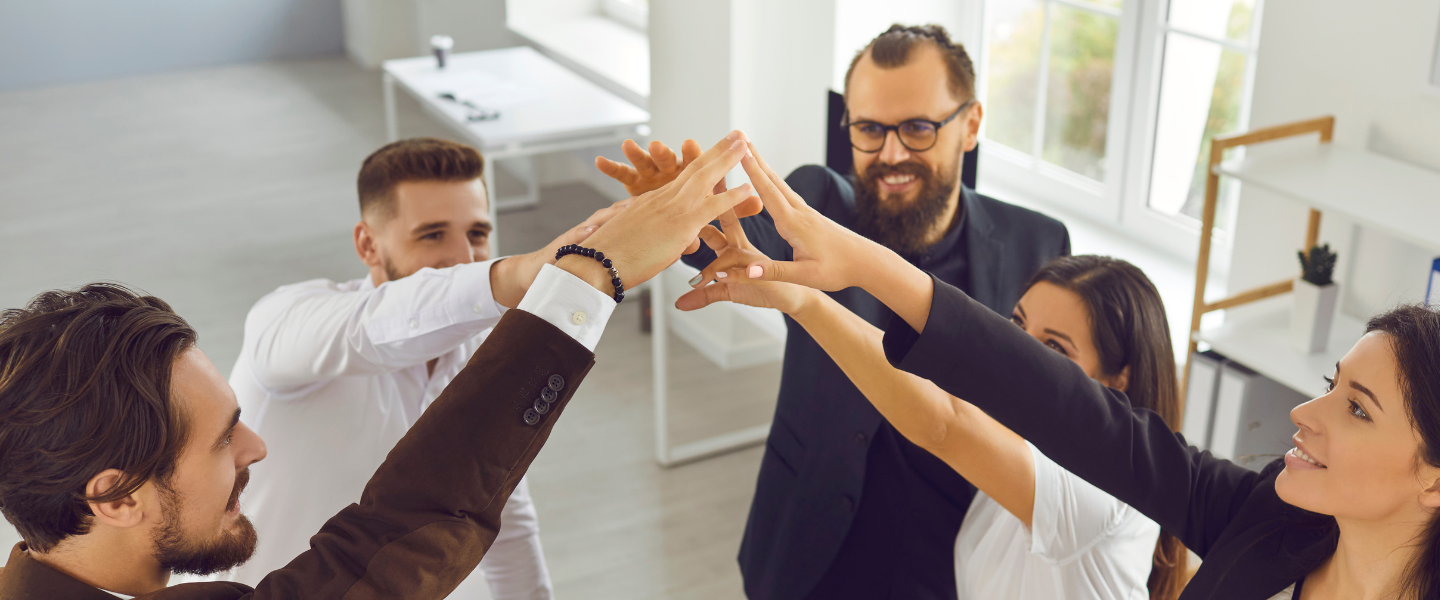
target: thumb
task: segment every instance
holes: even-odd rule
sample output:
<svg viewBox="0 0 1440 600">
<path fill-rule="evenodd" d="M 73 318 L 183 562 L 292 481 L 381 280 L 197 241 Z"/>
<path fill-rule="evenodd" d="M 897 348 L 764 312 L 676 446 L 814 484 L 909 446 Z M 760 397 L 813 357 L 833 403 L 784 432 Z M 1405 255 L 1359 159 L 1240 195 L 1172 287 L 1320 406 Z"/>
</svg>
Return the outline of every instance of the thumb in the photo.
<svg viewBox="0 0 1440 600">
<path fill-rule="evenodd" d="M 807 261 L 802 262 L 764 260 L 751 263 L 745 271 L 748 280 L 788 282 L 819 289 L 825 289 L 817 267 L 813 262 Z"/>
<path fill-rule="evenodd" d="M 692 311 L 706 307 L 713 303 L 728 300 L 728 289 L 723 285 L 711 285 L 691 290 L 680 296 L 674 306 L 681 311 Z"/>
</svg>

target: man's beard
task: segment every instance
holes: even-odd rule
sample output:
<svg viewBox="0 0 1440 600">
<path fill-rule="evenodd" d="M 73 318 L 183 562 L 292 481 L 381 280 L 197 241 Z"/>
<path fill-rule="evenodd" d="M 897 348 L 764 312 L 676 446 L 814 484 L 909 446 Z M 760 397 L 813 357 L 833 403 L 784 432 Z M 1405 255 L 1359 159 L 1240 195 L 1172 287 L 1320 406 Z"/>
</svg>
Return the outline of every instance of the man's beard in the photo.
<svg viewBox="0 0 1440 600">
<path fill-rule="evenodd" d="M 381 258 L 382 268 L 386 275 L 388 281 L 396 281 L 414 273 L 412 272 L 401 272 L 388 257 L 382 254 Z"/>
<path fill-rule="evenodd" d="M 231 569 L 246 562 L 254 553 L 258 538 L 256 531 L 244 514 L 237 517 L 234 529 L 221 532 L 218 538 L 202 542 L 186 539 L 181 522 L 181 508 L 182 500 L 179 493 L 165 485 L 158 485 L 162 507 L 163 520 L 154 539 L 156 558 L 161 567 L 171 572 L 198 575 L 207 575 Z M 238 473 L 232 494 L 226 507 L 227 512 L 237 505 L 240 493 L 248 483 L 249 473 L 248 468 Z"/>
<path fill-rule="evenodd" d="M 857 173 L 855 189 L 857 213 L 856 230 L 866 237 L 903 255 L 920 255 L 934 242 L 926 240 L 949 207 L 949 201 L 958 184 L 959 164 L 949 171 L 937 174 L 921 163 L 908 161 L 893 165 L 874 162 L 862 173 Z M 894 174 L 914 175 L 920 186 L 915 198 L 908 202 L 893 196 L 889 200 L 880 197 L 880 180 Z"/>
</svg>

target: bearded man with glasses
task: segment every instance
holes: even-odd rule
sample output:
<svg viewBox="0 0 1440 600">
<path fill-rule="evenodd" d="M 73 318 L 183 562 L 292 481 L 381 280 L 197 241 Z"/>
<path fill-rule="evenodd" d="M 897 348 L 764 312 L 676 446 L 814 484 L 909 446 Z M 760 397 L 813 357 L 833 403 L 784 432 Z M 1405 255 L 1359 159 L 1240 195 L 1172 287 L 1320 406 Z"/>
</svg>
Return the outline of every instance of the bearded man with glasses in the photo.
<svg viewBox="0 0 1440 600">
<path fill-rule="evenodd" d="M 739 555 L 747 595 L 753 599 L 832 598 L 956 599 L 954 551 L 956 535 L 976 490 L 948 465 L 896 433 L 806 331 L 787 316 L 788 334 L 780 393 Z M 974 99 L 974 68 L 965 50 L 939 26 L 894 26 L 870 42 L 853 60 L 846 77 L 846 124 L 854 151 L 855 175 L 847 178 L 823 166 L 801 166 L 785 182 L 821 214 L 888 247 L 1006 317 L 1032 274 L 1048 261 L 1071 251 L 1067 229 L 1054 219 L 980 195 L 959 183 L 963 155 L 975 147 L 984 107 Z M 630 141 L 624 148 L 634 167 L 597 158 L 597 166 L 636 195 L 662 186 L 700 152 L 697 144 L 686 141 L 679 160 L 662 143 L 652 142 L 648 153 Z M 792 260 L 792 253 L 767 213 L 740 220 L 750 241 L 775 260 Z M 856 287 L 830 295 L 869 322 L 883 329 L 894 315 L 873 297 Z M 716 255 L 704 247 L 684 261 L 703 269 Z"/>
</svg>

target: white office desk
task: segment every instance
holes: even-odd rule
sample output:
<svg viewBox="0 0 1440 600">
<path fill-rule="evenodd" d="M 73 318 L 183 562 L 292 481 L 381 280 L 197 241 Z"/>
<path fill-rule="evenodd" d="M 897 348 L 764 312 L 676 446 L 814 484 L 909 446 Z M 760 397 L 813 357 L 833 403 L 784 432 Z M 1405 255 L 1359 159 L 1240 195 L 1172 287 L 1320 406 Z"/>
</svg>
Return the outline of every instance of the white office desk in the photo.
<svg viewBox="0 0 1440 600">
<path fill-rule="evenodd" d="M 433 55 L 384 61 L 384 93 L 388 141 L 399 140 L 394 91 L 397 86 L 416 99 L 426 111 L 481 150 L 489 164 L 484 176 L 490 198 L 491 220 L 495 222 L 500 209 L 534 205 L 539 199 L 532 157 L 539 154 L 612 144 L 634 137 L 645 137 L 649 113 L 575 74 L 528 46 L 450 55 L 446 68 L 440 70 Z M 518 198 L 495 198 L 495 163 L 501 160 L 526 183 L 526 193 Z M 501 113 L 497 120 L 467 121 L 468 108 L 439 96 L 448 93 Z M 491 233 L 492 253 L 498 252 L 497 234 Z"/>
</svg>

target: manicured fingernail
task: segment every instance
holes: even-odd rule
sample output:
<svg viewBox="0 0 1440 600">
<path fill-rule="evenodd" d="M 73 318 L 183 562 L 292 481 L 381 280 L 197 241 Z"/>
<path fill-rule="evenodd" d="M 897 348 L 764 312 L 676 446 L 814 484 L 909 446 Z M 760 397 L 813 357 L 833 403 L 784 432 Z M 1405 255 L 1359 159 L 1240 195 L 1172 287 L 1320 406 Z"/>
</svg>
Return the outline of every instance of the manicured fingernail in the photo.
<svg viewBox="0 0 1440 600">
<path fill-rule="evenodd" d="M 723 139 L 730 140 L 736 140 L 741 138 L 743 134 L 738 130 L 733 130 Z"/>
<path fill-rule="evenodd" d="M 763 275 L 763 267 L 759 265 L 751 265 L 748 270 L 748 276 L 753 279 L 760 279 Z"/>
<path fill-rule="evenodd" d="M 735 150 L 747 147 L 746 146 L 745 142 L 740 140 L 736 140 L 729 149 Z"/>
<path fill-rule="evenodd" d="M 598 228 L 594 226 L 589 226 L 586 229 L 586 233 L 593 232 Z"/>
<path fill-rule="evenodd" d="M 724 279 L 728 277 L 728 273 L 724 271 L 718 271 L 715 276 L 718 279 Z"/>
<path fill-rule="evenodd" d="M 694 286 L 698 284 L 702 281 L 703 273 L 698 273 L 688 281 L 689 286 Z"/>
</svg>

